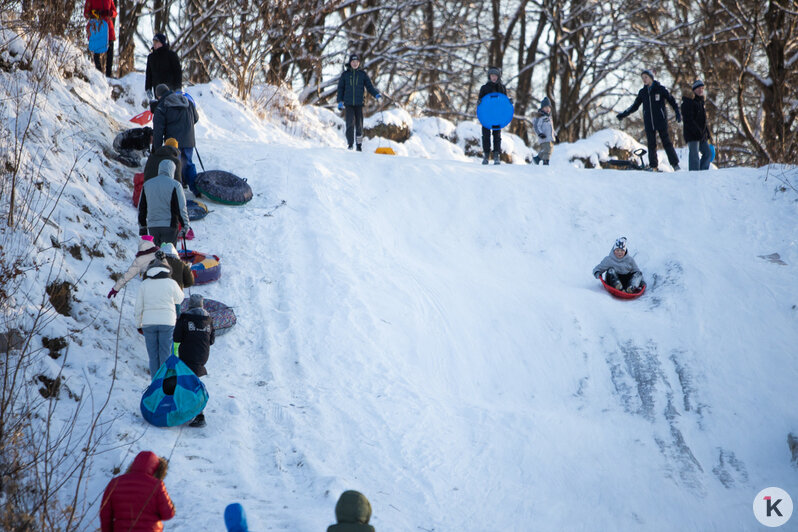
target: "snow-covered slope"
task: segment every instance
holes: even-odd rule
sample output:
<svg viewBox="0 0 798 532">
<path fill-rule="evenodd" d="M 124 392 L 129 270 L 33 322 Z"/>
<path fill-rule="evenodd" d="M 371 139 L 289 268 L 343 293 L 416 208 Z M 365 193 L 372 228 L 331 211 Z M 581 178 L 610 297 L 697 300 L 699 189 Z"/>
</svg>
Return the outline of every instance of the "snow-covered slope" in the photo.
<svg viewBox="0 0 798 532">
<path fill-rule="evenodd" d="M 105 81 L 88 72 L 92 86 L 76 77 L 57 85 L 37 115 L 42 133 L 57 123 L 82 162 L 53 218 L 65 236 L 106 253 L 90 262 L 67 256 L 63 276 L 74 282 L 83 272 L 74 317 L 54 320 L 52 334 L 68 335 L 73 346 L 65 373 L 77 389 L 85 378 L 94 390 L 106 390 L 111 375 L 119 304 L 123 319 L 120 366 L 108 416 L 116 419 L 104 454 L 97 456 L 88 491 L 97 498 L 113 472 L 144 448 L 172 457 L 166 484 L 178 510 L 167 531 L 222 530 L 222 509 L 231 501 L 243 502 L 252 530 L 318 531 L 334 521 L 334 502 L 344 489 L 359 489 L 371 499 L 376 530 L 755 530 L 752 497 L 766 486 L 796 487 L 786 436 L 798 428 L 795 399 L 798 287 L 796 283 L 798 203 L 793 192 L 777 192 L 765 168 L 659 174 L 520 165 L 484 166 L 471 162 L 360 154 L 335 147 L 338 132 L 316 110 L 302 115 L 294 131 L 266 113 L 262 121 L 215 82 L 193 90 L 201 115 L 196 138 L 206 168 L 226 169 L 248 179 L 256 196 L 246 207 L 213 206 L 210 216 L 195 223 L 195 248 L 222 256 L 224 277 L 217 283 L 191 290 L 235 306 L 239 324 L 213 346 L 206 381 L 210 395 L 206 429 L 148 427 L 138 412 L 140 394 L 148 383 L 146 350 L 131 321 L 137 281 L 110 303 L 108 272 L 125 270 L 135 250 L 136 217 L 128 199 L 131 171 L 105 159 L 98 143 L 110 141 L 117 126 L 95 107 L 123 122 L 135 107 L 111 101 Z M 642 299 L 623 303 L 608 296 L 590 273 L 619 235 L 626 235 L 650 286 Z M 53 192 L 63 183 L 64 154 L 45 171 Z M 778 252 L 783 265 L 758 257 Z M 48 147 L 48 135 L 40 135 L 34 146 Z M 74 95 L 91 95 L 92 107 Z"/>
</svg>

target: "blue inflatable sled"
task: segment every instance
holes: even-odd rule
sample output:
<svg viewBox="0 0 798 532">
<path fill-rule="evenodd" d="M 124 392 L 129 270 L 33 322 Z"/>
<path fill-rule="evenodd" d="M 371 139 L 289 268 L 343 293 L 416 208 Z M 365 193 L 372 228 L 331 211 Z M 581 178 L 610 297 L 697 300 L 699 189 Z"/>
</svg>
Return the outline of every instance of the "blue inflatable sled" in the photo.
<svg viewBox="0 0 798 532">
<path fill-rule="evenodd" d="M 715 146 L 713 144 L 709 144 L 710 152 L 709 162 L 711 163 L 714 161 L 716 154 Z"/>
<path fill-rule="evenodd" d="M 163 364 L 144 393 L 140 405 L 140 409 L 143 416 L 149 423 L 159 427 L 179 426 L 190 421 L 203 410 L 209 398 L 207 391 L 204 385 L 188 366 L 173 354 Z"/>
<path fill-rule="evenodd" d="M 514 112 L 514 108 L 508 97 L 501 93 L 490 93 L 483 97 L 477 108 L 477 117 L 483 127 L 493 130 L 499 130 L 507 126 L 512 120 Z"/>
</svg>

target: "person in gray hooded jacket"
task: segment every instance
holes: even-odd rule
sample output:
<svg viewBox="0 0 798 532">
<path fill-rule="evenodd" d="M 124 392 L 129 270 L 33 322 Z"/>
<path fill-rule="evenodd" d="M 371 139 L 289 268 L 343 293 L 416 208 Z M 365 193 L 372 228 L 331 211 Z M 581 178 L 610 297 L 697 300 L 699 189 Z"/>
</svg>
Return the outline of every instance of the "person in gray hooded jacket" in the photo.
<svg viewBox="0 0 798 532">
<path fill-rule="evenodd" d="M 628 254 L 626 237 L 620 237 L 616 241 L 609 255 L 602 260 L 593 270 L 593 274 L 598 280 L 606 272 L 606 283 L 618 290 L 622 290 L 628 293 L 634 293 L 640 291 L 643 280 L 643 275 L 633 258 Z"/>
<path fill-rule="evenodd" d="M 153 236 L 155 245 L 159 246 L 165 241 L 176 245 L 178 234 L 178 224 L 182 225 L 183 234 L 189 230 L 189 219 L 184 192 L 181 185 L 173 179 L 176 164 L 169 160 L 163 160 L 159 165 L 159 175 L 144 182 L 139 208 L 139 217 L 140 235 L 149 234 Z"/>
</svg>

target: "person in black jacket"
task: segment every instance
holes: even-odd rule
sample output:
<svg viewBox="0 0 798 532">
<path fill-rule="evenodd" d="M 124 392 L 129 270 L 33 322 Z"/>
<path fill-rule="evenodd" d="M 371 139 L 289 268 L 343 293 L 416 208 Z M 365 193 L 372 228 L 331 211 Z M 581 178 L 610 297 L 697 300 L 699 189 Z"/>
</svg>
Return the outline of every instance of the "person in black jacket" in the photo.
<svg viewBox="0 0 798 532">
<path fill-rule="evenodd" d="M 361 68 L 358 54 L 352 54 L 349 59 L 348 66 L 339 78 L 337 94 L 338 110 L 345 109 L 346 125 L 346 137 L 349 149 L 351 150 L 356 140 L 357 151 L 362 151 L 363 125 L 363 109 L 365 89 L 377 100 L 382 97 L 374 87 L 368 75 Z"/>
<path fill-rule="evenodd" d="M 493 139 L 493 158 L 496 165 L 500 164 L 501 146 L 501 129 L 493 130 L 493 131 L 483 126 L 482 131 L 483 159 L 482 164 L 488 165 L 491 152 L 491 132 Z M 488 82 L 481 87 L 479 92 L 477 105 L 478 107 L 483 97 L 489 94 L 498 92 L 507 95 L 506 87 L 500 82 L 501 70 L 495 67 L 488 68 Z"/>
<path fill-rule="evenodd" d="M 658 161 L 656 145 L 656 134 L 659 133 L 662 145 L 666 152 L 670 164 L 674 170 L 679 170 L 679 160 L 672 143 L 669 134 L 665 101 L 669 103 L 674 110 L 677 123 L 681 121 L 680 111 L 674 98 L 659 82 L 655 81 L 653 71 L 646 69 L 641 74 L 644 86 L 638 93 L 637 97 L 631 106 L 617 115 L 619 121 L 638 109 L 642 103 L 644 124 L 647 140 L 650 168 L 655 171 L 658 166 Z"/>
<path fill-rule="evenodd" d="M 704 95 L 704 82 L 698 79 L 689 90 L 684 90 L 681 108 L 683 123 L 683 133 L 689 149 L 689 171 L 708 170 L 710 163 L 710 149 L 711 135 L 707 122 Z M 699 162 L 699 150 L 701 156 Z"/>
<path fill-rule="evenodd" d="M 215 332 L 211 317 L 203 307 L 205 299 L 199 294 L 192 294 L 189 299 L 188 310 L 179 316 L 173 332 L 173 341 L 179 343 L 178 354 L 179 358 L 199 377 L 207 375 L 205 367 L 209 357 L 210 346 L 215 342 Z M 194 427 L 200 427 L 205 426 L 204 412 L 200 412 L 188 425 Z"/>
<path fill-rule="evenodd" d="M 192 158 L 195 142 L 194 126 L 199 117 L 194 103 L 181 93 L 171 91 L 167 85 L 161 84 L 156 87 L 155 92 L 158 99 L 153 111 L 153 153 L 161 146 L 165 137 L 173 137 L 178 141 L 182 165 L 182 177 L 185 184 L 197 195 L 197 191 L 195 186 L 196 170 Z"/>
<path fill-rule="evenodd" d="M 144 182 L 158 175 L 158 171 L 159 165 L 162 160 L 171 160 L 175 165 L 174 179 L 182 184 L 182 163 L 180 157 L 177 140 L 173 138 L 169 138 L 165 140 L 164 145 L 154 150 L 147 159 L 143 172 L 144 176 Z"/>
<path fill-rule="evenodd" d="M 149 100 L 153 100 L 153 89 L 162 83 L 168 86 L 171 91 L 180 91 L 182 88 L 182 68 L 178 55 L 170 47 L 166 36 L 161 33 L 156 33 L 153 38 L 152 52 L 148 55 L 146 66 L 145 89 Z"/>
</svg>

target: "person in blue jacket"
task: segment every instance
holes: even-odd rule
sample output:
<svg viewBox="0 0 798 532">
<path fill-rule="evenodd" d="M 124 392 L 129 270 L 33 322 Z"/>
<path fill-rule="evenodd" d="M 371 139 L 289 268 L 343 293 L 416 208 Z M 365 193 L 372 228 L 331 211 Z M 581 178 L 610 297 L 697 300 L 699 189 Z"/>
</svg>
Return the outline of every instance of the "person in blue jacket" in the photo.
<svg viewBox="0 0 798 532">
<path fill-rule="evenodd" d="M 348 145 L 348 149 L 352 149 L 356 141 L 356 151 L 362 151 L 363 128 L 363 113 L 364 95 L 366 90 L 376 99 L 380 99 L 381 95 L 374 87 L 368 75 L 360 68 L 360 58 L 356 53 L 349 56 L 349 62 L 345 70 L 339 78 L 337 96 L 338 110 L 345 109 L 346 125 L 346 137 Z"/>
<path fill-rule="evenodd" d="M 669 135 L 667 114 L 665 105 L 666 101 L 674 110 L 677 123 L 681 121 L 681 114 L 675 99 L 664 86 L 654 79 L 654 73 L 647 68 L 641 74 L 644 86 L 639 92 L 633 104 L 628 108 L 617 115 L 617 119 L 621 121 L 639 108 L 642 103 L 644 124 L 646 134 L 649 160 L 649 165 L 652 170 L 657 170 L 658 164 L 656 134 L 659 133 L 662 145 L 667 155 L 670 164 L 674 170 L 679 170 L 679 159 L 676 153 Z"/>
</svg>

